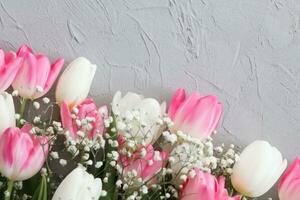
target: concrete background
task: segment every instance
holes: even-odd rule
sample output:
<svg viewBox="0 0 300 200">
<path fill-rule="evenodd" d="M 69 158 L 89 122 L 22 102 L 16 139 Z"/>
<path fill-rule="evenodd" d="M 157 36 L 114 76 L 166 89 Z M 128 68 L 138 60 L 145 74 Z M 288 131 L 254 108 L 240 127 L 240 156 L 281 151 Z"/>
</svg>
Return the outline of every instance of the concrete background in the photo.
<svg viewBox="0 0 300 200">
<path fill-rule="evenodd" d="M 300 154 L 300 58 L 299 29 L 300 3 L 295 0 L 153 0 L 94 0 L 34 1 L 0 0 L 0 46 L 6 50 L 11 49 L 15 50 L 23 43 L 29 44 L 37 51 L 44 52 L 52 58 L 63 56 L 67 63 L 79 56 L 85 56 L 98 65 L 96 77 L 90 93 L 100 103 L 108 103 L 116 90 L 141 92 L 146 95 L 168 100 L 176 87 L 183 87 L 190 91 L 196 90 L 204 94 L 217 94 L 224 104 L 225 109 L 219 129 L 218 140 L 244 145 L 256 139 L 265 139 L 280 149 L 285 156 L 290 159 Z"/>
</svg>

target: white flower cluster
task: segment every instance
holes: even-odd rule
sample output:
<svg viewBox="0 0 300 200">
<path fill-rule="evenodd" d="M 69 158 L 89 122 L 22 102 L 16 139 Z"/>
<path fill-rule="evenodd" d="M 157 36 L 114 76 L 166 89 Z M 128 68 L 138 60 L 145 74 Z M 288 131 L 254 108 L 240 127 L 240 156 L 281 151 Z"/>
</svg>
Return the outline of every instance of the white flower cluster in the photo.
<svg viewBox="0 0 300 200">
<path fill-rule="evenodd" d="M 88 138 L 86 133 L 85 135 L 84 132 L 80 131 L 76 132 L 78 133 L 78 132 L 82 133 L 82 135 L 78 134 L 79 137 L 74 139 L 75 138 L 71 137 L 69 131 L 65 131 L 64 134 L 66 139 L 64 143 L 65 145 L 66 150 L 71 154 L 73 158 L 79 155 L 80 155 L 80 161 L 82 164 L 90 166 L 93 165 L 97 168 L 99 168 L 103 165 L 98 162 L 94 162 L 94 161 L 91 157 L 90 159 L 91 154 L 96 154 L 100 149 L 104 149 L 105 145 L 105 140 L 102 135 L 97 134 L 93 139 Z M 67 164 L 66 161 L 61 159 L 60 162 L 61 165 L 64 166 Z M 55 155 L 53 158 L 59 157 Z"/>
<path fill-rule="evenodd" d="M 223 143 L 222 145 L 215 148 L 214 151 L 218 158 L 217 161 L 217 167 L 214 171 L 215 174 L 220 175 L 230 176 L 232 174 L 232 170 L 234 163 L 238 161 L 239 157 L 239 153 L 238 149 L 235 145 L 231 144 L 229 148 L 225 151 L 224 148 L 225 145 Z"/>
<path fill-rule="evenodd" d="M 175 146 L 171 153 L 169 160 L 172 168 L 176 173 L 176 174 L 183 175 L 187 175 L 190 171 L 191 170 L 196 167 L 204 171 L 209 172 L 217 167 L 217 159 L 213 154 L 213 148 L 212 139 L 208 138 L 200 142 L 198 140 L 196 143 L 188 142 L 181 142 Z"/>
</svg>

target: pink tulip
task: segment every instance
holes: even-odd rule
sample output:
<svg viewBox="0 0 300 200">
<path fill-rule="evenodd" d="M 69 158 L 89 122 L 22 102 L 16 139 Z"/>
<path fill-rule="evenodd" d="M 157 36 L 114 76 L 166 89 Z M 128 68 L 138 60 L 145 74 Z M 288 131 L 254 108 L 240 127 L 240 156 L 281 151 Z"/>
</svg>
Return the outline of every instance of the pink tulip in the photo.
<svg viewBox="0 0 300 200">
<path fill-rule="evenodd" d="M 300 196 L 300 157 L 295 159 L 289 168 L 284 174 L 281 179 L 279 185 L 279 189 L 278 191 L 280 200 L 299 200 Z"/>
<path fill-rule="evenodd" d="M 20 64 L 22 60 L 22 58 L 17 57 L 16 53 L 12 51 L 8 52 L 7 51 L 6 55 L 2 49 L 0 49 L 0 91 L 4 91 L 10 86 L 14 79 L 19 69 Z"/>
<path fill-rule="evenodd" d="M 28 46 L 24 45 L 20 47 L 17 53 L 17 57 L 23 58 L 20 68 L 13 82 L 13 88 L 19 92 L 20 96 L 29 99 L 35 99 L 40 97 L 47 93 L 52 86 L 58 75 L 63 66 L 64 60 L 61 58 L 57 59 L 52 65 L 48 58 L 44 55 L 39 53 L 34 55 L 32 51 Z"/>
<path fill-rule="evenodd" d="M 221 177 L 218 182 L 216 178 L 216 177 L 208 173 L 205 173 L 199 170 L 200 169 L 195 169 L 196 175 L 192 178 L 188 178 L 183 187 L 180 194 L 181 198 L 179 199 L 184 200 L 240 200 L 240 196 L 231 197 L 229 196 L 227 191 L 224 186 L 225 186 L 225 177 Z"/>
<path fill-rule="evenodd" d="M 7 128 L 0 136 L 0 170 L 1 174 L 5 176 L 9 179 L 15 181 L 20 181 L 28 179 L 36 174 L 40 170 L 43 165 L 48 153 L 48 148 L 47 137 L 43 136 L 35 136 L 30 133 L 31 127 L 28 123 L 21 128 Z"/>
<path fill-rule="evenodd" d="M 70 109 L 66 102 L 62 102 L 61 107 L 61 116 L 63 127 L 70 132 L 71 137 L 75 139 L 78 138 L 78 131 L 85 133 L 89 139 L 93 139 L 96 134 L 103 134 L 105 130 L 104 124 L 104 120 L 108 118 L 108 110 L 107 106 L 103 106 L 98 109 L 93 99 L 86 99 L 78 105 L 71 108 Z"/>
<path fill-rule="evenodd" d="M 220 119 L 222 111 L 222 105 L 215 96 L 200 96 L 200 94 L 196 92 L 191 93 L 189 97 L 186 98 L 185 89 L 177 89 L 177 90 L 171 101 L 168 112 L 169 117 L 173 120 L 174 124 L 174 128 L 192 136 L 201 139 L 210 136 L 215 129 Z"/>
<path fill-rule="evenodd" d="M 130 171 L 135 170 L 137 173 L 137 177 L 139 177 L 146 181 L 150 179 L 155 180 L 155 175 L 162 169 L 165 164 L 168 157 L 168 153 L 163 151 L 161 152 L 157 152 L 160 154 L 156 155 L 156 154 L 152 146 L 153 145 L 147 145 L 146 147 L 138 149 L 133 155 L 129 158 L 125 156 L 121 156 L 120 160 L 124 168 L 124 172 L 125 174 L 129 172 Z M 145 155 L 143 157 L 142 154 L 143 149 L 145 151 Z"/>
</svg>

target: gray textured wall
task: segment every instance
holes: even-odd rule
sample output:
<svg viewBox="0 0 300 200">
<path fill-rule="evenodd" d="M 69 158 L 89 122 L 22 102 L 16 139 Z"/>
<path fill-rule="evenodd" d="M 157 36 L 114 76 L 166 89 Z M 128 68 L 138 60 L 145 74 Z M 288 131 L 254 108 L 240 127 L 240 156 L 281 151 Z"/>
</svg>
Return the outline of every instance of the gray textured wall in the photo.
<svg viewBox="0 0 300 200">
<path fill-rule="evenodd" d="M 34 1 L 0 0 L 0 46 L 5 49 L 17 49 L 19 45 L 26 43 L 32 46 L 35 50 L 47 53 L 53 58 L 60 55 L 66 58 L 67 63 L 77 56 L 85 56 L 99 66 L 91 92 L 98 102 L 108 102 L 115 90 L 134 91 L 164 99 L 169 99 L 171 93 L 178 87 L 184 87 L 190 91 L 197 90 L 204 94 L 215 93 L 224 102 L 225 110 L 218 134 L 218 139 L 245 145 L 255 139 L 266 139 L 279 148 L 289 159 L 300 153 L 300 60 L 299 29 L 300 3 L 295 0 L 141 0 L 94 0 Z"/>
</svg>

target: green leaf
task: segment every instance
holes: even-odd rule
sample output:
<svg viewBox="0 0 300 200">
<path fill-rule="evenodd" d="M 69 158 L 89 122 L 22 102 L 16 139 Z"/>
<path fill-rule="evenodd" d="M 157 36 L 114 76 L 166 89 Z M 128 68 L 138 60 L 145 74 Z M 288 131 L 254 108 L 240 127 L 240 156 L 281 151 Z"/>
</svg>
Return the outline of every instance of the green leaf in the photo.
<svg viewBox="0 0 300 200">
<path fill-rule="evenodd" d="M 24 181 L 23 184 L 23 186 L 22 191 L 29 195 L 33 196 L 33 195 L 40 183 L 41 179 L 41 177 L 40 173 L 37 173 L 37 174 L 29 179 Z"/>
<path fill-rule="evenodd" d="M 32 200 L 46 200 L 48 199 L 47 188 L 47 180 L 46 176 L 42 176 L 42 178 L 40 184 L 36 190 L 33 196 Z"/>
</svg>

